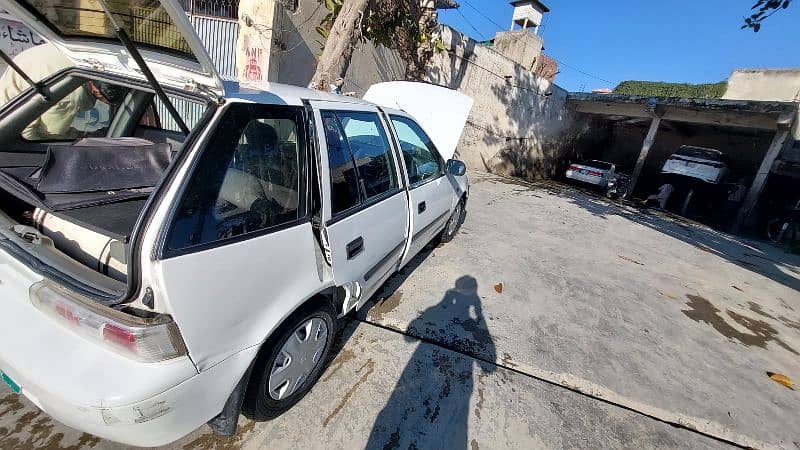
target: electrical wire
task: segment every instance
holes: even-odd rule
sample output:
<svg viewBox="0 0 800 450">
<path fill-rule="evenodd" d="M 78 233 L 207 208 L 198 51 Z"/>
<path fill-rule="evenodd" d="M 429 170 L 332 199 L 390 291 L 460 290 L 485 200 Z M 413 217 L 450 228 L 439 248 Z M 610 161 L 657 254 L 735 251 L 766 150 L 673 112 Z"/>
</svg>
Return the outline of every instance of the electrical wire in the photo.
<svg viewBox="0 0 800 450">
<path fill-rule="evenodd" d="M 581 69 L 566 63 L 554 57 L 549 56 L 554 60 L 561 65 L 568 68 L 580 73 L 586 76 L 596 79 L 615 86 L 620 83 L 605 79 L 587 72 Z"/>
<path fill-rule="evenodd" d="M 619 82 L 614 82 L 592 74 L 574 66 L 564 62 L 556 58 L 551 56 L 554 60 L 565 67 L 580 73 L 591 78 L 613 85 L 617 85 Z M 506 29 L 477 8 L 468 0 L 460 0 L 465 4 L 474 10 L 485 19 L 498 28 L 498 31 L 503 31 Z M 472 24 L 468 22 L 474 30 L 483 36 Z M 464 17 L 460 10 L 456 8 L 456 11 Z"/>
<path fill-rule="evenodd" d="M 463 19 L 475 32 L 481 36 L 483 40 L 486 40 L 485 35 L 478 30 L 466 17 L 460 10 L 461 9 L 457 8 L 456 11 Z"/>
<path fill-rule="evenodd" d="M 505 29 L 504 27 L 496 22 L 477 8 L 470 3 L 469 1 L 465 0 L 460 0 L 462 1 L 468 6 L 474 10 L 480 15 L 492 23 L 500 29 L 501 31 Z"/>
</svg>

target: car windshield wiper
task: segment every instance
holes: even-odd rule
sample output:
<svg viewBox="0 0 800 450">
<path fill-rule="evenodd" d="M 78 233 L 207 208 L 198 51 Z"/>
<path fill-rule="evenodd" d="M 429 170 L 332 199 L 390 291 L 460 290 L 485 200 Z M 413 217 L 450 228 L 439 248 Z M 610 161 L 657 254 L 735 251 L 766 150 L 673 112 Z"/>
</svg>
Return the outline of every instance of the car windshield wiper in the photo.
<svg viewBox="0 0 800 450">
<path fill-rule="evenodd" d="M 32 79 L 0 48 L 0 57 L 5 63 L 22 77 L 45 101 L 49 101 L 50 97 L 48 89 L 43 83 L 37 82 Z"/>
<path fill-rule="evenodd" d="M 188 135 L 190 131 L 178 112 L 149 68 L 135 45 L 126 32 L 118 23 L 108 7 L 105 0 L 98 0 L 101 6 L 104 10 L 118 38 L 142 71 L 144 75 L 155 91 L 157 95 L 169 112 L 177 124 L 183 134 Z"/>
</svg>

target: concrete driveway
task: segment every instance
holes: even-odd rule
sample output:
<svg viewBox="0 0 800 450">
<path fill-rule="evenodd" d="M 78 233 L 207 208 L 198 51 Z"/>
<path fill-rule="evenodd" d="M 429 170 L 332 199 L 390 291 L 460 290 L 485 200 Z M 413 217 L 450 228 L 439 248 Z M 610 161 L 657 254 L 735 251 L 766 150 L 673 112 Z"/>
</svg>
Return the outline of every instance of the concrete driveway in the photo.
<svg viewBox="0 0 800 450">
<path fill-rule="evenodd" d="M 740 446 L 800 448 L 800 395 L 768 379 L 767 371 L 783 373 L 800 381 L 800 257 L 767 245 L 741 240 L 663 215 L 613 204 L 577 189 L 553 183 L 527 184 L 474 172 L 467 220 L 454 242 L 423 252 L 408 268 L 391 279 L 366 311 L 344 321 L 336 356 L 314 390 L 286 415 L 267 423 L 253 423 L 241 417 L 239 434 L 231 439 L 218 438 L 203 428 L 171 446 L 177 448 L 400 448 L 679 447 L 694 448 Z M 68 429 L 38 411 L 28 402 L 0 387 L 0 448 L 113 448 L 121 447 Z"/>
</svg>

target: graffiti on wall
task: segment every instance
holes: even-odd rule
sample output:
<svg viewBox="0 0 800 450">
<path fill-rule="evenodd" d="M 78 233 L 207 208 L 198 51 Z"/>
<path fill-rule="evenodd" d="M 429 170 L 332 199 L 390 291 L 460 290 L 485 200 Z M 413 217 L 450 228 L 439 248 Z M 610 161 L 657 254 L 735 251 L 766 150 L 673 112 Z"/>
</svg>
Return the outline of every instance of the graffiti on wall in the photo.
<svg viewBox="0 0 800 450">
<path fill-rule="evenodd" d="M 0 15 L 0 49 L 8 55 L 14 57 L 24 50 L 45 42 L 39 35 L 28 28 L 20 22 L 10 19 L 6 16 Z"/>
</svg>

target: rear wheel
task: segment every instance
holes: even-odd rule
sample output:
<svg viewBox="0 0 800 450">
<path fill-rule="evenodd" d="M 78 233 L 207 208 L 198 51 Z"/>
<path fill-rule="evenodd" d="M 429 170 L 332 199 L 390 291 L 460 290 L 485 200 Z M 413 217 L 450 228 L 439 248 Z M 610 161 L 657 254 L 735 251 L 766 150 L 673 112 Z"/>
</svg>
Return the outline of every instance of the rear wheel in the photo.
<svg viewBox="0 0 800 450">
<path fill-rule="evenodd" d="M 769 239 L 773 242 L 778 243 L 790 232 L 794 235 L 793 224 L 787 220 L 779 219 L 773 219 L 768 222 L 767 231 L 767 235 Z"/>
<path fill-rule="evenodd" d="M 290 408 L 306 395 L 318 379 L 329 357 L 335 334 L 335 312 L 331 306 L 327 305 L 306 312 L 297 314 L 282 325 L 264 345 L 265 351 L 256 363 L 247 392 L 245 412 L 255 420 L 267 420 L 278 416 Z"/>
<path fill-rule="evenodd" d="M 463 223 L 465 211 L 465 200 L 462 198 L 457 204 L 442 233 L 440 238 L 441 242 L 446 243 L 451 242 L 458 232 L 462 223 Z"/>
</svg>

